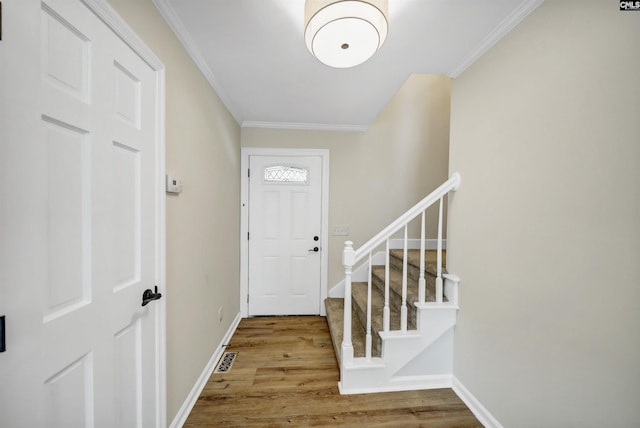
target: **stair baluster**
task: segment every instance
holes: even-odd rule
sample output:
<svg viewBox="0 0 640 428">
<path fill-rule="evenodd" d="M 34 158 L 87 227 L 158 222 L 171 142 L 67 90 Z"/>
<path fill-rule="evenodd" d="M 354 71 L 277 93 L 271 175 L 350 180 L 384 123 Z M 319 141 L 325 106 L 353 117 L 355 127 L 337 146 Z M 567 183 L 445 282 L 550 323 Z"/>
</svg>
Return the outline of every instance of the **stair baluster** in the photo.
<svg viewBox="0 0 640 428">
<path fill-rule="evenodd" d="M 366 332 L 366 354 L 365 354 L 367 361 L 371 361 L 372 353 L 372 346 L 371 323 L 371 303 L 372 295 L 371 297 L 372 289 L 372 254 L 370 251 L 368 264 L 369 272 L 368 282 L 367 297 L 367 309 Z"/>
<path fill-rule="evenodd" d="M 406 303 L 407 297 L 407 279 L 408 269 L 407 265 L 408 257 L 408 227 L 405 223 L 404 230 L 404 246 L 403 261 L 402 284 L 402 292 L 401 315 L 401 331 L 406 334 L 407 328 L 407 307 Z"/>
<path fill-rule="evenodd" d="M 384 298 L 383 321 L 383 328 L 384 332 L 390 332 L 390 317 L 389 294 L 389 283 L 390 261 L 390 241 L 388 237 L 386 240 L 386 254 L 385 269 Z M 371 267 L 370 270 L 371 273 Z"/>
<path fill-rule="evenodd" d="M 440 197 L 439 206 L 438 234 L 437 245 L 437 264 L 436 266 L 437 272 L 435 284 L 436 302 L 439 303 L 443 303 L 443 290 L 442 267 L 442 234 L 443 212 L 443 197 Z"/>
<path fill-rule="evenodd" d="M 418 289 L 419 303 L 425 303 L 426 293 L 425 265 L 425 219 L 426 211 L 423 211 L 421 217 L 421 229 L 420 252 L 420 269 L 419 276 Z"/>
</svg>

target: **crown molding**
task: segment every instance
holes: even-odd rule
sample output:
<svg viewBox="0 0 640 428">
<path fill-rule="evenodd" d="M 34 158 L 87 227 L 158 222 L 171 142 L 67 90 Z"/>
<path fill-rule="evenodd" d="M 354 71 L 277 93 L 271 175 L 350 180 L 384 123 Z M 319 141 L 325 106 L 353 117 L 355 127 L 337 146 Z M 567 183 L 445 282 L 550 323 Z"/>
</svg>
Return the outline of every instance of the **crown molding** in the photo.
<svg viewBox="0 0 640 428">
<path fill-rule="evenodd" d="M 154 4 L 196 65 L 214 90 L 222 102 L 238 124 L 242 123 L 241 116 L 238 110 L 215 77 L 190 35 L 168 0 L 151 0 Z"/>
<path fill-rule="evenodd" d="M 450 77 L 455 78 L 459 76 L 470 66 L 486 52 L 530 14 L 534 10 L 543 3 L 544 0 L 524 0 L 519 6 L 493 29 L 479 44 L 476 48 L 472 50 L 468 56 L 447 74 Z"/>
<path fill-rule="evenodd" d="M 369 127 L 365 125 L 334 124 L 312 123 L 282 122 L 246 121 L 242 121 L 241 128 L 260 128 L 277 129 L 300 130 L 328 131 L 351 132 L 363 132 L 367 131 Z"/>
</svg>

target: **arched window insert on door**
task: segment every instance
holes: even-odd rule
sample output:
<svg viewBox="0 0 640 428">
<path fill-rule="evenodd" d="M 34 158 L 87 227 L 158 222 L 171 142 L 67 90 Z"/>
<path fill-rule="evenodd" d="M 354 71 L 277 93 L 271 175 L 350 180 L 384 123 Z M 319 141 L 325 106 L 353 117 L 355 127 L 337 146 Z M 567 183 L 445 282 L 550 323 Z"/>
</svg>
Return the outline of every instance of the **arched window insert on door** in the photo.
<svg viewBox="0 0 640 428">
<path fill-rule="evenodd" d="M 292 166 L 279 165 L 265 168 L 264 173 L 264 183 L 281 183 L 285 182 L 287 183 L 308 184 L 308 170 L 306 169 Z"/>
</svg>

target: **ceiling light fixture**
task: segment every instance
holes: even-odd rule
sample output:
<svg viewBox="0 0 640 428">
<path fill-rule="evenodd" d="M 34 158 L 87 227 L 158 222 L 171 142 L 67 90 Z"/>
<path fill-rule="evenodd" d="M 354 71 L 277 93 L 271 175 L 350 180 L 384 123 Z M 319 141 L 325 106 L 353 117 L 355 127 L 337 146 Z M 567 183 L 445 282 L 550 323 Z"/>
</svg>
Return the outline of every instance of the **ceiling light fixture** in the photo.
<svg viewBox="0 0 640 428">
<path fill-rule="evenodd" d="M 361 64 L 370 58 L 382 45 L 386 38 L 388 30 L 388 0 L 307 0 L 305 6 L 305 40 L 308 49 L 318 60 L 329 66 L 339 68 L 348 68 Z"/>
</svg>

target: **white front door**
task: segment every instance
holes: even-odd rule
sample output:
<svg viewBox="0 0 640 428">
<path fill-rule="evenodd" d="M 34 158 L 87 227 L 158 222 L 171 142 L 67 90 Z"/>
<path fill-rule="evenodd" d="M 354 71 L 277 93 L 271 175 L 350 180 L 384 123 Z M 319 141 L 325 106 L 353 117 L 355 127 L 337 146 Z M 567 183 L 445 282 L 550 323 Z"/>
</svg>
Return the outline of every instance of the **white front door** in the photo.
<svg viewBox="0 0 640 428">
<path fill-rule="evenodd" d="M 251 155 L 249 159 L 250 170 L 249 185 L 249 294 L 248 311 L 250 316 L 261 315 L 320 314 L 322 231 L 322 158 L 318 156 L 275 156 Z"/>
<path fill-rule="evenodd" d="M 3 39 L 0 43 L 1 163 L 0 269 L 1 273 L 0 315 L 6 318 L 6 351 L 0 354 L 0 425 L 15 427 L 153 427 L 162 423 L 158 368 L 161 315 L 157 301 L 141 306 L 143 291 L 158 284 L 160 270 L 158 181 L 159 177 L 158 74 L 136 54 L 80 0 L 3 1 Z"/>
</svg>

